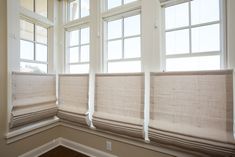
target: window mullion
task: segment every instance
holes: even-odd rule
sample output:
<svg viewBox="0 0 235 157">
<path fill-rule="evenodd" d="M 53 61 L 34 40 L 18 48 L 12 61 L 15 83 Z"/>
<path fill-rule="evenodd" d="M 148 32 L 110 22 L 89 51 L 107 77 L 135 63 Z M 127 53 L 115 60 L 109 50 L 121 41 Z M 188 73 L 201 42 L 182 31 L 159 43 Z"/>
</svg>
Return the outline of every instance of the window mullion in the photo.
<svg viewBox="0 0 235 157">
<path fill-rule="evenodd" d="M 36 0 L 33 0 L 33 10 L 36 14 Z"/>
<path fill-rule="evenodd" d="M 192 33 L 191 20 L 191 2 L 189 2 L 189 50 L 190 56 L 192 53 Z"/>
<path fill-rule="evenodd" d="M 78 16 L 80 20 L 81 16 L 81 11 L 82 13 L 81 8 L 81 0 L 77 0 L 80 2 L 78 2 L 79 6 L 79 11 L 78 12 L 79 16 Z"/>
<path fill-rule="evenodd" d="M 81 63 L 81 29 L 79 29 L 79 44 L 78 49 L 79 53 L 78 51 L 78 55 L 79 59 L 78 57 L 78 62 Z"/>
<path fill-rule="evenodd" d="M 34 59 L 36 62 L 36 24 L 34 24 L 34 31 L 33 29 L 34 33 Z"/>
<path fill-rule="evenodd" d="M 124 18 L 122 18 L 122 59 L 124 59 Z"/>
</svg>

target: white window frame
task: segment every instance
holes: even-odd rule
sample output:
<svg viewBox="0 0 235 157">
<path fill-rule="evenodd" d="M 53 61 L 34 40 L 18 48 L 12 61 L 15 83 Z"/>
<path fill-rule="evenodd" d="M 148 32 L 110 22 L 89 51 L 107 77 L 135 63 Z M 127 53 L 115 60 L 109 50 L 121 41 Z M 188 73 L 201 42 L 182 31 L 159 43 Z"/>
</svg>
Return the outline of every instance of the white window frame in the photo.
<svg viewBox="0 0 235 157">
<path fill-rule="evenodd" d="M 32 63 L 39 64 L 43 64 L 47 66 L 47 70 L 46 73 L 48 73 L 48 60 L 49 54 L 48 56 L 49 52 L 48 54 L 49 51 L 48 46 L 48 28 L 46 28 L 43 26 L 36 24 L 36 23 L 24 18 L 21 18 L 19 19 L 30 23 L 33 24 L 33 32 L 34 38 L 35 39 L 31 40 L 24 39 L 20 37 L 20 41 L 22 40 L 28 42 L 33 43 L 34 51 L 34 56 L 33 60 L 25 59 L 21 59 L 20 57 L 20 64 L 21 62 Z M 47 47 L 47 61 L 45 62 L 41 61 L 37 61 L 36 58 L 36 46 L 37 44 L 42 45 Z M 45 44 L 46 43 L 41 43 L 36 41 L 36 26 L 39 26 L 44 28 L 47 29 L 47 43 Z"/>
<path fill-rule="evenodd" d="M 108 73 L 108 63 L 111 63 L 125 61 L 140 61 L 141 63 L 141 69 L 140 73 L 142 70 L 142 57 L 141 46 L 141 42 L 140 43 L 140 57 L 132 58 L 124 58 L 124 43 L 125 39 L 130 39 L 139 37 L 141 41 L 141 13 L 140 10 L 135 10 L 137 11 L 132 11 L 125 14 L 120 14 L 122 15 L 112 17 L 107 19 L 104 19 L 104 54 L 104 72 Z M 126 37 L 124 35 L 124 19 L 136 15 L 140 15 L 140 34 L 138 35 L 134 35 Z M 110 39 L 107 38 L 108 34 L 107 33 L 107 26 L 108 22 L 122 19 L 122 35 L 120 38 Z M 113 59 L 109 60 L 108 57 L 108 42 L 113 41 L 118 41 L 116 40 L 121 40 L 122 44 L 122 57 L 119 59 Z"/>
<path fill-rule="evenodd" d="M 161 63 L 161 70 L 163 71 L 167 71 L 166 66 L 166 60 L 169 58 L 184 58 L 189 57 L 208 56 L 212 56 L 219 55 L 220 57 L 220 69 L 222 69 L 226 68 L 227 64 L 226 49 L 226 40 L 225 42 L 226 36 L 226 23 L 225 18 L 226 20 L 225 7 L 225 3 L 223 0 L 219 0 L 220 5 L 219 3 L 220 8 L 219 9 L 220 11 L 219 20 L 217 21 L 203 23 L 201 24 L 191 25 L 191 1 L 190 1 L 184 3 L 189 3 L 189 10 L 188 8 L 189 14 L 189 25 L 187 26 L 180 27 L 166 30 L 165 27 L 165 8 L 167 7 L 162 7 L 162 44 Z M 204 26 L 209 26 L 214 24 L 219 24 L 220 29 L 219 34 L 220 32 L 220 51 L 215 51 L 192 53 L 192 40 L 191 36 L 192 34 L 191 32 L 192 28 L 198 28 Z M 183 29 L 188 29 L 189 31 L 189 53 L 187 54 L 172 54 L 166 55 L 166 33 L 180 30 L 185 30 Z M 172 6 L 177 5 L 177 3 L 173 5 L 171 5 L 168 7 Z"/>
<path fill-rule="evenodd" d="M 33 2 L 33 11 L 29 10 L 29 11 L 41 16 L 46 17 L 44 18 L 48 18 L 49 11 L 49 7 L 48 6 L 49 2 L 48 1 L 49 1 L 51 0 L 47 0 L 47 11 L 47 15 L 45 16 L 41 15 L 36 12 L 36 0 L 32 0 Z M 24 8 L 27 10 L 29 9 Z M 21 7 L 22 7 L 22 6 L 21 5 Z"/>
<path fill-rule="evenodd" d="M 64 72 L 68 73 L 72 73 L 70 71 L 70 66 L 73 65 L 82 65 L 87 64 L 89 65 L 89 69 L 88 74 L 90 70 L 90 56 L 91 52 L 90 48 L 91 44 L 91 40 L 90 25 L 88 24 L 81 24 L 83 25 L 78 25 L 78 26 L 66 29 L 65 36 L 65 50 L 66 48 L 65 55 L 65 65 L 66 65 L 65 67 L 66 71 Z M 70 60 L 70 51 L 69 49 L 74 47 L 78 47 L 79 51 L 78 54 L 79 58 L 78 62 L 74 63 L 70 63 L 69 58 Z M 77 31 L 75 30 L 79 30 L 79 41 L 78 45 L 76 45 L 70 46 L 70 39 L 69 41 L 70 37 L 70 32 L 73 31 Z M 81 46 L 89 46 L 89 61 L 87 62 L 81 62 L 81 57 L 80 59 L 81 53 Z M 81 44 L 81 29 L 85 29 L 83 28 L 89 28 L 89 43 L 83 44 Z"/>
<path fill-rule="evenodd" d="M 66 19 L 63 24 L 64 24 L 64 69 L 64 73 L 70 73 L 70 65 L 78 65 L 87 64 L 89 65 L 89 69 L 88 73 L 90 73 L 91 69 L 91 54 L 92 50 L 91 46 L 92 42 L 92 38 L 91 29 L 92 29 L 91 22 L 92 24 L 91 17 L 92 17 L 91 12 L 91 8 L 93 1 L 91 0 L 89 2 L 90 7 L 89 5 L 90 10 L 89 15 L 84 17 L 73 20 L 70 20 L 69 17 L 70 10 L 69 9 L 69 3 L 74 0 L 68 0 L 63 3 L 64 7 L 64 12 L 66 13 L 65 18 Z M 69 46 L 70 48 L 69 41 L 69 32 L 72 31 L 79 29 L 85 28 L 88 27 L 89 27 L 90 32 L 88 33 L 90 34 L 89 41 L 89 62 L 70 63 L 69 62 Z M 81 4 L 81 1 L 80 2 Z"/>
<path fill-rule="evenodd" d="M 70 19 L 70 15 L 69 4 L 74 1 L 78 1 L 76 0 L 67 0 L 65 4 L 66 6 L 66 22 L 69 23 L 67 22 L 77 21 L 78 22 L 84 18 L 90 17 L 91 15 L 91 1 L 93 0 L 89 0 L 89 6 L 90 4 L 89 9 L 90 7 L 89 11 L 89 15 L 87 16 L 81 17 L 81 0 L 77 0 L 79 1 L 79 14 L 77 19 L 72 20 Z"/>
<path fill-rule="evenodd" d="M 104 6 L 102 16 L 102 36 L 103 34 L 102 43 L 102 71 L 105 73 L 109 72 L 108 71 L 108 62 L 112 62 L 129 61 L 140 61 L 141 63 L 141 67 L 140 72 L 144 71 L 143 70 L 142 59 L 143 61 L 142 47 L 142 24 L 141 5 L 141 1 L 139 0 L 123 5 L 107 10 L 107 0 L 104 0 L 104 2 L 102 5 Z M 122 20 L 122 37 L 118 39 L 114 39 L 108 40 L 107 37 L 108 36 L 107 31 L 107 23 L 110 21 L 121 19 L 123 20 L 124 18 L 140 14 L 140 35 L 137 35 L 128 37 L 124 37 L 124 23 Z M 125 59 L 124 56 L 124 39 L 130 38 L 134 38 L 132 37 L 140 37 L 140 57 L 136 58 L 131 58 Z M 116 59 L 108 60 L 108 41 L 112 41 L 119 40 L 121 39 L 122 41 L 122 58 L 120 59 Z M 123 2 L 125 1 L 123 0 L 122 0 Z"/>
</svg>

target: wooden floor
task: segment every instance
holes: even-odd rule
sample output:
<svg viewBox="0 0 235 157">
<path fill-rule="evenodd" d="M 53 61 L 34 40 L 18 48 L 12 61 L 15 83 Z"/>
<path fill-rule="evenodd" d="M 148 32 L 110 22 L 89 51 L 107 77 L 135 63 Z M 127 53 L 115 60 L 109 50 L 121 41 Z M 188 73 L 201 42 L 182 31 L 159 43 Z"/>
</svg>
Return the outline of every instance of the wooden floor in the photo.
<svg viewBox="0 0 235 157">
<path fill-rule="evenodd" d="M 82 154 L 67 148 L 62 146 L 58 146 L 60 147 L 57 147 L 44 154 L 38 157 L 89 157 L 89 156 Z"/>
</svg>

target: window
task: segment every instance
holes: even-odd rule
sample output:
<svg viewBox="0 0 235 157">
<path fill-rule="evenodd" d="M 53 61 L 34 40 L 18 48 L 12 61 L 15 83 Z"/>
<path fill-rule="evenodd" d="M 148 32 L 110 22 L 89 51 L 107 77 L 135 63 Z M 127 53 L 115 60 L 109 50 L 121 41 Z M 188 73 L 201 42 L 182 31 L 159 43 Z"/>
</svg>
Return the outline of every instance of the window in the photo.
<svg viewBox="0 0 235 157">
<path fill-rule="evenodd" d="M 106 0 L 107 6 L 107 8 L 108 10 L 116 7 L 130 3 L 135 1 L 137 0 Z"/>
<path fill-rule="evenodd" d="M 20 2 L 22 7 L 34 12 L 40 15 L 47 17 L 47 0 L 20 0 Z"/>
<path fill-rule="evenodd" d="M 90 12 L 90 1 L 88 0 L 70 0 L 68 3 L 68 20 L 70 21 L 82 18 L 88 16 L 89 16 Z"/>
<path fill-rule="evenodd" d="M 106 22 L 107 27 L 106 48 L 106 56 L 105 54 L 106 66 L 107 67 L 105 70 L 112 73 L 119 72 L 140 72 L 141 70 L 141 41 L 140 20 L 140 14 L 136 15 L 127 17 L 122 17 L 122 18 Z"/>
<path fill-rule="evenodd" d="M 168 7 L 164 9 L 165 17 L 165 51 L 164 51 L 166 60 L 165 61 L 166 66 L 165 67 L 167 71 L 190 70 L 205 70 L 220 69 L 222 54 L 221 33 L 220 4 L 220 0 L 194 0 L 189 2 Z"/>
<path fill-rule="evenodd" d="M 90 51 L 90 28 L 88 27 L 84 27 L 86 28 L 82 28 L 68 32 L 68 48 L 67 55 L 68 71 L 71 73 L 89 73 L 89 69 Z"/>
<path fill-rule="evenodd" d="M 24 20 L 20 20 L 20 67 L 20 71 L 25 72 L 30 72 L 47 73 L 47 29 L 38 25 L 28 22 Z"/>
</svg>

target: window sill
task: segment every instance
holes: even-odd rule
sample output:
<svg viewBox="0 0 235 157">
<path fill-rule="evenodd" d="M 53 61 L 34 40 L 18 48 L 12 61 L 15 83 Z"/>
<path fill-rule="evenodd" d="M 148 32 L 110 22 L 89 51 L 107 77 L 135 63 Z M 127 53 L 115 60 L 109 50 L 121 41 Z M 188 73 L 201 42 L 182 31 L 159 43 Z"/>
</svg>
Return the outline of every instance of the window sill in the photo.
<svg viewBox="0 0 235 157">
<path fill-rule="evenodd" d="M 35 134 L 46 130 L 54 127 L 58 126 L 59 118 L 55 116 L 53 118 L 49 119 L 39 122 L 31 124 L 28 125 L 23 127 L 17 128 L 7 133 L 6 136 L 7 144 L 9 144 L 22 139 Z"/>
</svg>

